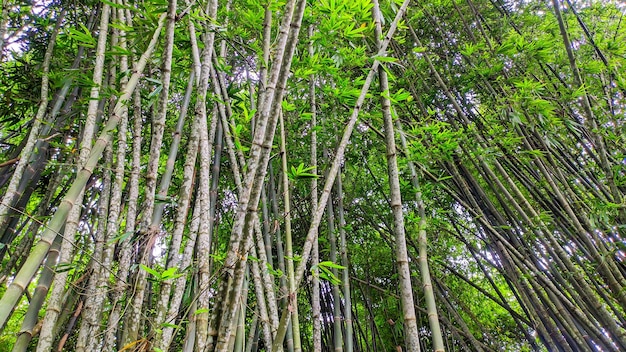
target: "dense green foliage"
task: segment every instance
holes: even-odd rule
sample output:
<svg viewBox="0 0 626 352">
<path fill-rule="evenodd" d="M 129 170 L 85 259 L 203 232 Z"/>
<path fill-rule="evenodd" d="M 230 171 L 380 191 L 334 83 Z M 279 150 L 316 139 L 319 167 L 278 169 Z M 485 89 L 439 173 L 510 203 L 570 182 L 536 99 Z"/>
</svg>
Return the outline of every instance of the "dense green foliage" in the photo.
<svg viewBox="0 0 626 352">
<path fill-rule="evenodd" d="M 48 348 L 71 350 L 194 350 L 207 339 L 207 351 L 224 338 L 229 350 L 271 350 L 263 334 L 284 327 L 278 321 L 282 312 L 298 312 L 302 350 L 388 351 L 405 348 L 405 328 L 395 245 L 397 240 L 388 170 L 389 147 L 384 134 L 384 100 L 390 100 L 397 144 L 404 224 L 421 349 L 435 349 L 426 301 L 433 291 L 446 350 L 579 351 L 626 349 L 626 135 L 624 118 L 626 83 L 626 8 L 618 1 L 569 1 L 431 0 L 411 3 L 384 53 L 379 51 L 372 0 L 307 0 L 301 28 L 286 15 L 289 0 L 178 1 L 174 17 L 162 17 L 176 0 L 51 2 L 3 0 L 0 16 L 0 104 L 0 294 L 0 318 L 0 350 L 35 350 L 42 332 L 52 339 Z M 341 158 L 342 193 L 334 187 L 329 199 L 335 210 L 315 225 L 312 180 L 318 181 L 317 200 L 335 157 Z M 270 123 L 269 170 L 253 163 L 260 120 L 284 117 L 287 168 L 283 170 L 280 128 Z M 286 23 L 295 47 L 292 61 L 276 72 L 278 84 L 269 94 L 273 68 L 282 65 L 281 29 Z M 6 301 L 23 267 L 38 272 L 14 306 Z M 380 76 L 371 84 L 362 107 L 357 104 L 373 64 L 388 73 L 389 89 L 383 92 Z M 382 29 L 385 34 L 401 7 L 401 1 L 381 1 Z M 315 343 L 314 278 L 320 278 L 321 347 Z M 359 119 L 344 155 L 336 155 L 350 114 L 358 112 Z M 46 243 L 44 264 L 33 259 L 45 230 L 60 226 L 56 242 Z M 318 230 L 319 262 L 304 261 L 310 228 Z M 307 266 L 297 296 L 289 291 L 290 264 Z M 424 284 L 424 269 L 420 265 L 420 232 L 426 230 L 430 283 Z M 97 61 L 103 11 L 112 11 L 102 59 Z M 239 265 L 246 274 L 240 303 L 224 290 L 236 286 Z M 334 321 L 354 331 L 353 341 L 334 342 Z M 333 318 L 333 307 L 343 307 L 349 293 L 353 321 Z M 97 164 L 84 179 L 84 195 L 74 193 L 89 155 Z M 73 215 L 57 220 L 65 205 L 77 200 L 74 231 L 67 232 Z M 263 113 L 274 90 L 284 92 L 272 113 Z M 112 140 L 102 155 L 94 155 L 99 134 Z M 254 202 L 254 174 L 261 177 L 259 205 Z M 149 41 L 163 22 L 165 26 L 152 53 Z M 296 343 L 289 327 L 284 348 L 292 352 Z M 32 319 L 24 318 L 39 296 L 42 303 Z M 347 262 L 342 258 L 341 231 L 347 237 Z M 350 291 L 332 294 L 343 287 L 345 271 L 349 275 Z M 134 65 L 148 52 L 146 68 L 142 72 Z M 93 84 L 98 65 L 103 70 L 102 85 Z M 239 220 L 244 225 L 241 244 L 235 242 Z M 127 82 L 135 75 L 141 75 L 134 93 Z M 239 204 L 248 188 L 252 189 L 250 203 Z M 55 330 L 41 330 L 46 317 Z M 55 296 L 63 299 L 50 315 Z M 84 133 L 92 122 L 96 137 Z M 217 4 L 216 18 L 211 18 L 211 4 Z M 172 340 L 161 346 L 169 328 Z M 313 145 L 319 163 L 310 160 Z M 232 338 L 222 336 L 228 325 Z M 261 222 L 254 232 L 255 215 Z M 117 101 L 128 92 L 129 101 Z"/>
</svg>

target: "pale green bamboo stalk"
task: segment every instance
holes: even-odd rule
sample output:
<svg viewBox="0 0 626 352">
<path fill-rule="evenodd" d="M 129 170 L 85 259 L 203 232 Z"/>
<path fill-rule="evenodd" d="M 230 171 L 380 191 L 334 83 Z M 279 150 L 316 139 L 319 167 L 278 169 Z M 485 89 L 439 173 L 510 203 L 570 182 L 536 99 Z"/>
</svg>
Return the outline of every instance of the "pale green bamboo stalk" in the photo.
<svg viewBox="0 0 626 352">
<path fill-rule="evenodd" d="M 182 352 L 189 352 L 198 351 L 194 349 L 196 332 L 197 326 L 195 320 L 197 308 L 197 301 L 195 300 L 191 303 L 188 317 L 189 323 L 187 327 Z M 197 286 L 197 280 L 193 279 L 194 283 L 193 287 L 196 288 Z"/>
<path fill-rule="evenodd" d="M 196 241 L 199 227 L 201 206 L 200 202 L 196 202 L 194 205 L 190 223 L 188 237 L 182 257 L 180 268 L 192 268 L 192 263 L 195 259 L 194 254 Z M 178 278 L 174 285 L 175 289 L 172 295 L 171 303 L 168 314 L 174 320 L 179 313 L 179 311 L 187 285 L 193 284 L 190 291 L 195 292 L 194 297 L 197 297 L 197 285 L 198 287 L 197 275 L 194 271 L 191 275 L 191 280 L 185 275 Z M 194 299 L 189 309 L 189 323 L 185 337 L 185 346 L 190 345 L 192 349 L 195 343 L 196 333 L 197 299 Z M 174 337 L 175 331 L 171 328 L 164 331 L 163 337 L 170 339 L 165 341 L 164 345 L 168 345 L 172 343 Z"/>
<path fill-rule="evenodd" d="M 399 178 L 399 171 L 397 163 L 397 152 L 395 140 L 395 132 L 391 110 L 391 103 L 389 98 L 390 90 L 386 70 L 379 70 L 379 82 L 381 94 L 381 104 L 384 123 L 384 130 L 386 146 L 386 154 L 388 174 L 388 179 L 390 190 L 391 210 L 394 218 L 393 229 L 395 240 L 395 249 L 397 270 L 399 278 L 400 294 L 404 328 L 404 337 L 407 350 L 420 352 L 419 333 L 417 324 L 408 255 L 404 222 L 404 215 L 402 209 L 402 201 Z M 378 0 L 373 0 L 373 13 L 377 46 L 381 46 L 382 27 L 381 22 L 382 13 L 379 7 Z M 440 351 L 439 346 L 434 344 L 435 351 Z"/>
<path fill-rule="evenodd" d="M 271 329 L 272 327 L 268 317 L 267 306 L 265 300 L 265 289 L 262 280 L 260 266 L 258 262 L 255 261 L 251 263 L 252 267 L 253 281 L 255 285 L 255 292 L 257 299 L 257 307 L 258 313 L 262 322 L 262 337 L 265 344 L 271 344 L 273 334 Z M 254 245 L 251 249 L 251 255 L 255 257 L 257 253 Z"/>
<path fill-rule="evenodd" d="M 0 326 L 5 324 L 12 310 L 41 264 L 54 240 L 61 229 L 79 193 L 81 193 L 99 161 L 106 146 L 112 138 L 113 133 L 119 121 L 122 108 L 133 92 L 142 73 L 148 59 L 151 55 L 157 43 L 160 33 L 165 21 L 165 13 L 160 18 L 150 43 L 137 65 L 137 69 L 133 74 L 118 101 L 112 114 L 92 149 L 83 167 L 79 172 L 74 182 L 49 222 L 39 241 L 34 247 L 23 266 L 0 300 Z"/>
<path fill-rule="evenodd" d="M 339 220 L 340 248 L 341 264 L 344 268 L 342 271 L 342 286 L 344 301 L 344 315 L 345 327 L 344 350 L 346 352 L 352 352 L 354 348 L 353 343 L 352 310 L 350 284 L 348 254 L 347 252 L 346 225 L 344 213 L 343 196 L 342 176 L 340 173 L 336 179 L 337 209 Z"/>
<path fill-rule="evenodd" d="M 247 336 L 247 343 L 245 347 L 245 352 L 252 352 L 253 345 L 255 344 L 255 340 L 257 339 L 258 339 L 258 315 L 256 309 L 255 311 L 252 320 L 250 324 L 250 329 Z"/>
<path fill-rule="evenodd" d="M 248 289 L 247 287 L 249 274 L 249 266 L 246 270 L 246 279 L 244 282 L 244 290 L 242 296 L 244 299 L 241 303 L 238 314 L 237 328 L 236 329 L 235 338 L 231 338 L 233 345 L 231 351 L 238 352 L 243 352 L 245 348 L 245 344 L 244 340 L 246 336 L 245 335 L 245 320 L 247 303 Z"/>
<path fill-rule="evenodd" d="M 343 351 L 343 341 L 341 309 L 341 299 L 339 287 L 339 283 L 331 282 L 332 290 L 332 300 L 333 322 L 333 351 L 338 352 Z M 328 236 L 330 247 L 330 261 L 337 264 L 337 255 L 336 234 L 334 205 L 332 200 L 327 202 L 326 210 L 327 214 Z M 334 277 L 338 277 L 338 272 L 336 268 L 332 268 L 331 270 Z M 324 154 L 325 158 L 328 159 L 328 153 L 325 149 Z"/>
<path fill-rule="evenodd" d="M 292 236 L 291 219 L 291 209 L 290 190 L 288 174 L 287 154 L 286 145 L 286 133 L 284 125 L 284 117 L 282 112 L 279 113 L 281 156 L 283 187 L 284 217 L 285 235 L 285 245 L 286 265 L 288 280 L 288 289 L 292 296 L 290 296 L 291 306 L 292 332 L 294 351 L 298 352 L 301 351 L 300 331 L 297 300 L 297 291 L 295 283 Z"/>
<path fill-rule="evenodd" d="M 432 282 L 430 278 L 430 273 L 427 256 L 427 247 L 426 220 L 425 207 L 415 166 L 408 155 L 408 163 L 412 184 L 416 192 L 415 196 L 420 217 L 418 228 L 419 263 L 427 309 L 429 322 L 433 339 L 433 346 L 435 351 L 444 351 L 443 337 L 441 332 Z M 401 145 L 404 151 L 408 151 L 406 138 L 402 130 L 400 121 L 396 119 L 396 124 L 400 137 Z"/>
<path fill-rule="evenodd" d="M 27 311 L 24 317 L 23 323 L 12 351 L 17 352 L 27 351 L 30 342 L 33 337 L 33 331 L 38 321 L 38 314 L 44 302 L 51 284 L 54 276 L 54 272 L 53 268 L 56 264 L 59 252 L 61 238 L 57 236 L 49 252 L 37 286 L 34 292 Z"/>
<path fill-rule="evenodd" d="M 316 351 L 320 351 L 322 347 L 321 336 L 321 312 L 320 297 L 319 274 L 319 269 L 314 269 L 312 280 L 312 303 L 313 349 Z M 317 112 L 316 93 L 315 76 L 312 74 L 309 85 L 309 93 L 311 117 L 311 161 L 312 173 L 317 175 L 318 160 L 317 159 Z M 317 209 L 318 205 L 318 187 L 317 176 L 311 179 L 311 209 Z M 311 256 L 311 265 L 315 267 L 319 262 L 319 245 L 317 235 L 314 241 Z M 314 57 L 313 40 L 309 40 L 308 51 L 309 57 Z M 308 33 L 310 39 L 314 33 L 314 27 L 310 25 Z"/>
</svg>

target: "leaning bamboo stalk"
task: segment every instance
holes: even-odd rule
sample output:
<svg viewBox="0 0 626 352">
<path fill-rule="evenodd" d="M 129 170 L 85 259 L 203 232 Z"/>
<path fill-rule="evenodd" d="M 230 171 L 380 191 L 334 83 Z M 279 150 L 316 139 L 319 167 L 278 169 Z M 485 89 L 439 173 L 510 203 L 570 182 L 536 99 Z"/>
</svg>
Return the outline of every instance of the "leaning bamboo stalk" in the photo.
<svg viewBox="0 0 626 352">
<path fill-rule="evenodd" d="M 245 344 L 244 340 L 245 336 L 245 321 L 247 302 L 248 292 L 249 270 L 249 266 L 246 275 L 246 279 L 244 282 L 244 289 L 242 297 L 244 298 L 241 303 L 239 310 L 236 330 L 235 337 L 231 338 L 232 348 L 229 350 L 236 352 L 244 352 Z"/>
<path fill-rule="evenodd" d="M 280 219 L 282 218 L 282 214 L 279 208 L 279 199 L 277 194 L 276 179 L 273 166 L 270 162 L 268 166 L 269 175 L 267 183 L 269 190 L 271 200 L 272 212 L 274 219 L 274 227 L 271 234 L 275 239 L 276 256 L 277 266 L 281 272 L 286 273 L 284 244 L 282 238 L 282 232 L 280 224 Z M 288 305 L 288 296 L 287 298 L 288 286 L 286 275 L 282 275 L 279 279 L 279 292 L 282 292 L 280 300 L 281 309 L 287 309 Z M 291 326 L 289 326 L 286 336 L 286 341 L 287 351 L 293 350 L 293 339 Z M 273 325 L 273 332 L 275 333 L 278 326 L 278 317 L 277 315 L 275 325 Z M 280 177 L 278 179 L 278 183 L 281 184 Z"/>
<path fill-rule="evenodd" d="M 41 126 L 48 104 L 49 77 L 48 75 L 53 52 L 56 42 L 56 38 L 65 15 L 65 10 L 63 10 L 57 19 L 57 23 L 51 34 L 42 65 L 41 101 L 26 145 L 22 151 L 21 156 L 21 160 L 26 160 L 25 156 L 33 152 Z M 22 329 L 16 343 L 18 350 L 22 345 L 25 351 L 32 336 L 32 329 L 35 324 L 30 324 L 34 318 L 36 324 L 36 321 L 38 312 L 50 286 L 54 273 L 50 268 L 55 264 L 58 256 L 58 250 L 50 253 L 48 260 L 49 265 L 45 266 L 37 287 L 33 295 L 36 301 L 32 301 L 23 322 Z M 16 188 L 28 163 L 20 162 L 16 168 L 3 198 L 0 204 L 0 225 L 3 221 L 10 209 L 9 205 L 14 197 L 17 196 Z M 0 38 L 0 58 L 1 60 L 3 47 L 1 41 L 5 38 Z M 8 7 L 8 3 L 2 10 L 4 15 Z M 0 323 L 1 328 L 6 323 Z"/>
<path fill-rule="evenodd" d="M 277 116 L 281 105 L 289 70 L 293 56 L 306 3 L 300 0 L 294 8 L 295 1 L 289 1 L 285 8 L 285 18 L 279 31 L 278 43 L 276 47 L 276 60 L 272 68 L 269 82 L 259 104 L 261 108 L 255 127 L 255 132 L 249 160 L 247 164 L 248 170 L 243 183 L 244 187 L 239 199 L 239 204 L 232 229 L 228 253 L 224 265 L 233 277 L 233 281 L 227 280 L 222 281 L 218 294 L 226 304 L 223 311 L 213 315 L 216 322 L 218 339 L 216 349 L 220 350 L 226 348 L 237 305 L 240 298 L 247 252 L 252 241 L 252 233 L 258 220 L 256 212 L 265 175 L 277 122 Z M 219 316 L 219 325 L 217 322 Z"/>
<path fill-rule="evenodd" d="M 13 348 L 13 352 L 27 351 L 30 342 L 34 335 L 34 331 L 38 320 L 38 314 L 44 302 L 51 284 L 54 276 L 54 272 L 53 268 L 56 264 L 58 257 L 60 245 L 60 237 L 57 237 L 54 242 L 48 255 L 43 269 L 29 306 L 24 318 L 21 329 L 17 337 L 16 342 Z"/>
<path fill-rule="evenodd" d="M 586 116 L 586 122 L 589 124 L 591 136 L 600 158 L 600 166 L 605 173 L 607 181 L 609 185 L 614 202 L 620 202 L 623 196 L 615 183 L 615 181 L 609 160 L 604 139 L 602 135 L 598 133 L 598 121 L 592 110 L 591 101 L 587 90 L 583 89 L 584 94 L 580 101 Z M 577 65 L 565 24 L 562 17 L 559 2 L 558 0 L 552 0 L 552 6 L 554 10 L 568 58 L 575 85 L 574 89 L 580 89 L 584 87 L 584 83 Z M 626 211 L 620 208 L 620 217 L 623 219 L 626 215 Z"/>
<path fill-rule="evenodd" d="M 572 293 L 573 297 L 578 296 L 577 292 L 585 292 L 586 299 L 581 301 L 585 303 L 587 307 L 586 311 L 595 313 L 601 321 L 605 321 L 604 325 L 611 326 L 610 320 L 614 320 L 606 314 L 600 314 L 605 312 L 600 306 L 600 301 L 594 298 L 596 296 L 592 293 L 592 289 L 588 284 L 581 269 L 573 264 L 569 256 L 558 242 L 555 237 L 525 198 L 507 174 L 497 162 L 495 164 L 498 170 L 508 183 L 515 194 L 527 208 L 532 218 L 537 219 L 538 225 L 534 224 L 518 203 L 512 196 L 489 167 L 483 162 L 485 173 L 494 181 L 501 194 L 505 196 L 507 203 L 512 205 L 525 223 L 533 229 L 540 239 L 547 238 L 543 242 L 545 247 L 551 252 L 554 257 L 555 264 L 560 266 L 562 271 L 570 273 L 572 278 L 571 284 L 575 286 Z M 555 275 L 561 277 L 560 272 L 555 272 Z M 569 286 L 565 286 L 566 291 Z"/>
<path fill-rule="evenodd" d="M 355 104 L 353 111 L 346 126 L 341 140 L 336 150 L 334 158 L 328 173 L 317 208 L 315 209 L 302 251 L 302 258 L 296 270 L 296 287 L 301 282 L 303 277 L 313 244 L 317 236 L 317 231 L 329 197 L 331 189 L 341 164 L 349 141 L 368 91 L 373 80 L 380 65 L 379 59 L 374 61 Z M 378 51 L 377 56 L 385 56 L 387 47 L 400 21 L 411 0 L 405 0 L 399 9 Z M 281 346 L 289 319 L 287 314 L 283 312 L 280 323 L 278 332 L 274 342 L 274 347 Z"/>
<path fill-rule="evenodd" d="M 262 282 L 260 266 L 258 262 L 255 261 L 251 263 L 256 296 L 257 296 L 257 303 L 258 313 L 260 318 L 262 322 L 262 327 L 263 341 L 267 344 L 271 345 L 272 341 L 273 334 L 271 328 L 271 322 L 270 322 L 267 310 L 267 305 L 265 299 L 265 288 Z M 251 255 L 256 256 L 256 250 L 254 246 L 251 249 Z"/>
<path fill-rule="evenodd" d="M 79 194 L 83 189 L 98 163 L 107 144 L 111 141 L 113 132 L 121 118 L 120 114 L 124 104 L 128 101 L 135 88 L 144 68 L 156 45 L 165 20 L 165 13 L 160 17 L 159 22 L 148 47 L 141 57 L 136 70 L 131 77 L 116 105 L 114 111 L 92 149 L 82 169 L 78 172 L 77 177 L 50 221 L 40 240 L 34 247 L 27 259 L 26 262 L 0 300 L 0 326 L 7 321 L 11 311 L 36 272 L 54 240 L 62 227 Z"/>
</svg>

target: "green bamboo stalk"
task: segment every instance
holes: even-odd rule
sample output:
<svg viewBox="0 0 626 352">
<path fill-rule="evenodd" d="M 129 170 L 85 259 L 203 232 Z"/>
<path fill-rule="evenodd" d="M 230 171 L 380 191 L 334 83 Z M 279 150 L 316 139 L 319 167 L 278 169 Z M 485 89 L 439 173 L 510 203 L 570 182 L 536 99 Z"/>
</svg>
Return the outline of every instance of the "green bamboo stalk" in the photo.
<svg viewBox="0 0 626 352">
<path fill-rule="evenodd" d="M 312 277 L 312 297 L 311 302 L 312 308 L 313 342 L 313 349 L 320 352 L 322 348 L 321 335 L 321 317 L 320 294 L 319 269 L 314 269 Z M 317 148 L 317 112 L 315 76 L 312 74 L 309 85 L 309 93 L 311 117 L 311 149 L 310 153 L 311 157 L 311 172 L 316 176 L 318 171 Z M 317 209 L 318 205 L 318 187 L 317 176 L 311 179 L 311 209 Z M 316 235 L 312 249 L 311 258 L 311 265 L 316 268 L 316 266 L 319 262 L 319 243 Z M 311 39 L 308 46 L 309 57 L 314 57 L 314 52 L 313 43 Z M 314 27 L 310 25 L 308 34 L 310 39 L 313 36 Z"/>
<path fill-rule="evenodd" d="M 38 317 L 39 311 L 43 305 L 54 276 L 54 272 L 53 268 L 56 264 L 59 252 L 61 238 L 57 237 L 54 242 L 46 259 L 46 262 L 43 269 L 29 306 L 24 318 L 21 328 L 12 351 L 17 352 L 27 351 L 30 342 L 34 335 L 34 329 L 38 321 Z"/>
<path fill-rule="evenodd" d="M 408 163 L 412 184 L 415 190 L 415 197 L 418 207 L 420 218 L 418 229 L 419 259 L 420 271 L 422 275 L 422 284 L 426 300 L 429 322 L 433 339 L 433 345 L 435 350 L 439 349 L 443 350 L 443 339 L 439 322 L 434 294 L 430 277 L 430 273 L 427 256 L 427 248 L 426 219 L 425 208 L 417 173 L 415 166 L 411 159 L 410 155 L 406 155 L 409 159 Z M 406 139 L 400 121 L 396 120 L 396 127 L 399 133 L 402 149 L 408 151 Z"/>
<path fill-rule="evenodd" d="M 347 244 L 346 231 L 346 223 L 344 213 L 342 176 L 340 173 L 336 180 L 337 209 L 339 220 L 340 250 L 341 260 L 341 264 L 344 268 L 342 271 L 342 288 L 344 300 L 344 315 L 345 325 L 344 352 L 352 352 L 354 348 L 353 343 L 353 328 L 351 292 L 350 288 L 349 265 Z"/>
<path fill-rule="evenodd" d="M 288 173 L 287 153 L 286 146 L 286 134 L 283 113 L 279 113 L 281 160 L 282 169 L 283 191 L 284 213 L 285 241 L 285 245 L 286 267 L 288 279 L 288 289 L 292 296 L 289 297 L 291 309 L 292 329 L 292 334 L 294 351 L 299 352 L 302 350 L 300 338 L 300 327 L 297 301 L 297 289 L 295 283 L 292 236 L 291 219 L 291 208 L 290 189 Z"/>
<path fill-rule="evenodd" d="M 271 344 L 273 335 L 271 323 L 268 316 L 268 310 L 267 305 L 265 299 L 265 289 L 262 280 L 260 266 L 258 262 L 255 261 L 251 263 L 252 265 L 253 280 L 255 287 L 255 292 L 257 299 L 257 308 L 260 319 L 265 322 L 261 325 L 263 337 L 262 337 L 265 344 Z M 254 246 L 251 249 L 251 255 L 255 256 L 257 252 Z"/>
<path fill-rule="evenodd" d="M 339 287 L 339 283 L 332 282 L 332 297 L 333 325 L 333 347 L 335 352 L 343 351 L 343 341 L 341 309 L 341 299 Z M 327 216 L 328 236 L 330 247 L 330 261 L 337 264 L 336 226 L 335 228 L 335 213 L 333 204 L 333 200 L 327 202 L 326 210 Z M 332 274 L 336 277 L 338 277 L 338 272 L 336 268 L 332 268 Z M 328 158 L 328 153 L 325 149 L 325 157 Z"/>
</svg>

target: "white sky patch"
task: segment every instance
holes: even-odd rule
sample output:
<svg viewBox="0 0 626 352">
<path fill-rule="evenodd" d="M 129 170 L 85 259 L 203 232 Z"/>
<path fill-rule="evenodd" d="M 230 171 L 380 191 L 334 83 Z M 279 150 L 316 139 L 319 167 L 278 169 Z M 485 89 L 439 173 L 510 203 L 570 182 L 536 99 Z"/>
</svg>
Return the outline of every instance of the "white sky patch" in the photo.
<svg viewBox="0 0 626 352">
<path fill-rule="evenodd" d="M 7 52 L 6 58 L 13 57 L 13 53 L 19 54 L 24 52 L 25 49 L 24 44 L 20 39 L 27 30 L 31 29 L 30 22 L 32 22 L 34 17 L 48 17 L 47 12 L 51 11 L 53 0 L 33 0 L 30 12 L 30 18 L 26 19 L 24 26 L 16 30 L 9 28 L 5 34 L 5 49 Z M 17 6 L 9 11 L 16 12 L 20 12 L 21 10 L 19 6 Z"/>
</svg>

